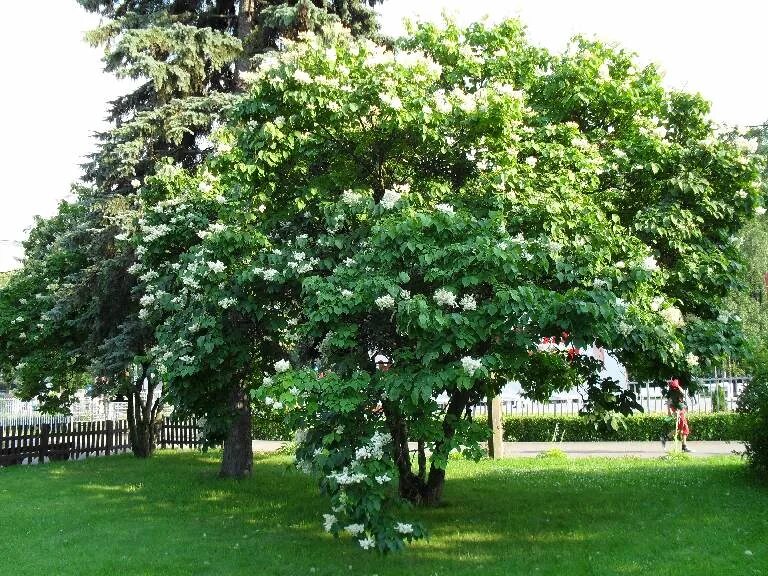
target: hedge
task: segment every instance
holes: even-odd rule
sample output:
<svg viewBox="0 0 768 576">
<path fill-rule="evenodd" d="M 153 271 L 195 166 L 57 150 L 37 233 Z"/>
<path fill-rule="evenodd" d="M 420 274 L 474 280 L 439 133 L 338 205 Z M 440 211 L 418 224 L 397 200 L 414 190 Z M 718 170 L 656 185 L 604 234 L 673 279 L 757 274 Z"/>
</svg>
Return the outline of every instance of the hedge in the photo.
<svg viewBox="0 0 768 576">
<path fill-rule="evenodd" d="M 598 441 L 602 440 L 631 441 L 658 441 L 667 428 L 663 415 L 644 415 L 630 416 L 624 419 L 626 426 L 613 433 L 597 431 L 589 421 L 579 416 L 506 416 L 503 421 L 504 441 L 551 441 L 556 425 L 558 429 L 558 439 L 563 434 L 563 441 Z M 744 415 L 733 412 L 720 412 L 718 413 L 689 413 L 688 418 L 691 431 L 689 440 L 742 440 L 741 426 Z M 252 434 L 254 439 L 267 440 L 292 440 L 295 434 L 285 424 L 281 415 L 265 407 L 254 405 L 253 410 Z"/>
<path fill-rule="evenodd" d="M 508 416 L 503 419 L 504 441 L 551 441 L 557 425 L 559 440 L 562 433 L 562 441 L 595 441 L 604 440 L 627 441 L 658 441 L 668 428 L 663 415 L 643 415 L 630 416 L 624 419 L 625 426 L 615 432 L 599 431 L 587 419 L 577 416 Z M 724 441 L 741 439 L 740 427 L 743 415 L 733 412 L 721 412 L 717 413 L 688 413 L 688 419 L 691 431 L 689 440 L 715 440 Z"/>
</svg>

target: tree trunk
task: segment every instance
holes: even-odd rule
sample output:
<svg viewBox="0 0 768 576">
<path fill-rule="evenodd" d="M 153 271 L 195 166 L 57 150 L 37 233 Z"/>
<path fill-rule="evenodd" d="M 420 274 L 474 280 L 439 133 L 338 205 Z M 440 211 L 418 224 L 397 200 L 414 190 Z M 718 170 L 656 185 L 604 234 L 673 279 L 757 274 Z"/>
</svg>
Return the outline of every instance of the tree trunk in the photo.
<svg viewBox="0 0 768 576">
<path fill-rule="evenodd" d="M 399 493 L 402 498 L 416 504 L 427 506 L 436 506 L 442 503 L 443 490 L 445 482 L 445 469 L 430 465 L 429 475 L 424 479 L 424 469 L 426 462 L 420 451 L 419 458 L 419 475 L 413 473 L 411 466 L 410 453 L 408 448 L 407 425 L 396 405 L 385 405 L 385 414 L 390 431 L 393 438 L 393 455 L 399 474 Z M 443 421 L 443 440 L 435 445 L 435 451 L 440 452 L 448 447 L 455 433 L 455 422 L 460 419 L 469 399 L 469 391 L 456 391 L 451 397 Z"/>
<path fill-rule="evenodd" d="M 231 390 L 230 400 L 233 416 L 227 438 L 224 443 L 223 457 L 219 477 L 236 478 L 243 478 L 252 475 L 253 457 L 251 431 L 251 412 L 249 400 L 243 386 L 239 384 Z"/>
<path fill-rule="evenodd" d="M 248 37 L 251 33 L 253 26 L 255 7 L 255 0 L 240 0 L 240 5 L 238 15 L 237 37 L 243 42 L 243 50 L 236 62 L 236 69 L 238 76 L 239 83 L 239 74 L 250 69 L 250 51 L 246 45 Z"/>
<path fill-rule="evenodd" d="M 147 458 L 152 455 L 156 447 L 157 436 L 160 428 L 157 416 L 162 406 L 160 398 L 155 398 L 155 385 L 149 372 L 150 364 L 142 364 L 140 373 L 133 385 L 128 398 L 128 406 L 127 415 L 129 434 L 129 440 L 132 452 L 137 458 Z M 147 396 L 145 401 L 141 395 L 145 379 L 147 383 Z"/>
</svg>

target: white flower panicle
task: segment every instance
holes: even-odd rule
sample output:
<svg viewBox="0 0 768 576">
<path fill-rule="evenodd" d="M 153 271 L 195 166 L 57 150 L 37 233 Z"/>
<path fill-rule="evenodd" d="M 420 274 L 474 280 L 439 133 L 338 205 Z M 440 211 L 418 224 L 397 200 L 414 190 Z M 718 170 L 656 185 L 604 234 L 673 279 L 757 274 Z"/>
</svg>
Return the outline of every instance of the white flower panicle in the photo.
<svg viewBox="0 0 768 576">
<path fill-rule="evenodd" d="M 379 484 L 382 485 L 388 483 L 392 480 L 390 476 L 387 474 L 382 474 L 384 475 L 379 475 L 375 477 L 375 481 Z"/>
<path fill-rule="evenodd" d="M 413 527 L 411 524 L 403 523 L 398 523 L 395 525 L 395 529 L 398 533 L 403 534 L 412 534 L 413 532 Z"/>
<path fill-rule="evenodd" d="M 267 281 L 271 281 L 275 279 L 280 274 L 277 270 L 272 268 L 266 269 L 259 267 L 253 269 L 254 275 L 260 276 Z"/>
<path fill-rule="evenodd" d="M 210 261 L 206 263 L 210 271 L 216 273 L 220 273 L 226 271 L 226 265 L 221 262 L 222 261 Z"/>
<path fill-rule="evenodd" d="M 477 307 L 477 303 L 475 298 L 471 295 L 465 295 L 460 300 L 459 304 L 463 310 L 468 311 L 474 311 Z"/>
<path fill-rule="evenodd" d="M 659 269 L 659 266 L 654 256 L 648 256 L 643 260 L 642 264 L 642 268 L 647 271 L 655 271 Z"/>
<path fill-rule="evenodd" d="M 758 216 L 762 216 L 765 214 L 766 214 L 767 209 L 765 207 L 759 206 L 755 208 L 755 214 Z"/>
<path fill-rule="evenodd" d="M 373 548 L 376 544 L 374 539 L 372 536 L 368 536 L 368 537 L 361 539 L 358 540 L 359 544 L 362 549 L 367 550 Z"/>
<path fill-rule="evenodd" d="M 395 305 L 395 300 L 391 295 L 387 294 L 376 298 L 375 303 L 381 310 L 387 309 L 392 309 Z"/>
<path fill-rule="evenodd" d="M 227 297 L 222 299 L 218 301 L 219 306 L 223 308 L 223 309 L 227 309 L 233 306 L 237 303 L 237 300 L 233 297 Z"/>
<path fill-rule="evenodd" d="M 659 312 L 662 317 L 670 324 L 676 327 L 680 327 L 684 325 L 682 313 L 679 308 L 673 306 L 665 308 Z"/>
<path fill-rule="evenodd" d="M 343 486 L 350 485 L 362 482 L 367 479 L 367 474 L 360 472 L 351 472 L 347 466 L 341 472 L 332 472 L 327 478 L 335 480 L 338 484 Z"/>
<path fill-rule="evenodd" d="M 400 185 L 395 185 L 390 189 L 385 190 L 385 192 L 380 202 L 380 206 L 387 210 L 392 209 L 401 198 L 402 196 L 410 191 L 410 184 L 398 184 Z"/>
<path fill-rule="evenodd" d="M 337 521 L 336 516 L 331 514 L 323 514 L 323 527 L 326 532 L 330 532 L 334 525 Z"/>
<path fill-rule="evenodd" d="M 398 96 L 394 94 L 392 94 L 385 92 L 379 93 L 379 98 L 382 102 L 382 103 L 395 110 L 398 110 L 402 108 L 402 102 Z"/>
<path fill-rule="evenodd" d="M 344 531 L 354 536 L 361 534 L 365 531 L 365 526 L 362 524 L 356 523 L 358 524 L 351 524 L 344 527 Z"/>
<path fill-rule="evenodd" d="M 294 80 L 298 82 L 303 84 L 307 84 L 312 83 L 312 78 L 305 70 L 297 69 L 293 75 Z"/>
<path fill-rule="evenodd" d="M 444 203 L 440 203 L 435 205 L 435 209 L 440 212 L 444 214 L 448 214 L 449 215 L 454 213 L 454 209 L 451 205 Z"/>
<path fill-rule="evenodd" d="M 698 366 L 699 362 L 699 357 L 696 355 L 692 353 L 688 353 L 686 356 L 686 361 L 688 365 L 694 367 L 694 366 Z"/>
<path fill-rule="evenodd" d="M 439 306 L 456 307 L 457 305 L 457 299 L 456 295 L 452 292 L 443 288 L 439 288 L 441 289 L 436 290 L 433 297 L 435 301 Z"/>
<path fill-rule="evenodd" d="M 479 370 L 482 366 L 482 361 L 478 359 L 473 358 L 470 356 L 466 356 L 461 359 L 462 368 L 472 377 L 478 369 Z"/>
<path fill-rule="evenodd" d="M 273 367 L 274 367 L 276 373 L 283 373 L 287 371 L 291 368 L 290 362 L 286 359 L 282 359 L 274 363 Z"/>
<path fill-rule="evenodd" d="M 354 206 L 360 204 L 363 199 L 363 195 L 354 191 L 350 189 L 346 189 L 342 194 L 342 202 L 350 206 Z"/>
</svg>

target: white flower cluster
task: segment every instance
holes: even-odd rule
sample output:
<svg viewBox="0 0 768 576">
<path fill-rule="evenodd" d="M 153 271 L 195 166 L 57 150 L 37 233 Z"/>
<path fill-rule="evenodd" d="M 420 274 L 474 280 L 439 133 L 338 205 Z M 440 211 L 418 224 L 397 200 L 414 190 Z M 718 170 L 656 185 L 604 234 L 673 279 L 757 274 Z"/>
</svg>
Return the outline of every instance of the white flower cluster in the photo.
<svg viewBox="0 0 768 576">
<path fill-rule="evenodd" d="M 403 523 L 398 523 L 395 525 L 395 529 L 398 533 L 403 534 L 412 534 L 413 532 L 413 527 L 411 524 Z"/>
<path fill-rule="evenodd" d="M 261 276 L 265 281 L 271 281 L 278 277 L 279 272 L 275 269 L 271 268 L 267 269 L 259 267 L 257 267 L 252 270 L 257 276 Z"/>
<path fill-rule="evenodd" d="M 276 410 L 280 410 L 283 408 L 283 404 L 281 402 L 277 401 L 270 397 L 265 397 L 264 404 Z"/>
<path fill-rule="evenodd" d="M 758 145 L 758 139 L 753 139 L 745 138 L 740 136 L 734 139 L 734 144 L 739 148 L 749 153 L 749 154 L 753 154 L 757 151 Z"/>
<path fill-rule="evenodd" d="M 214 273 L 220 273 L 226 271 L 226 265 L 221 262 L 222 261 L 209 261 L 206 263 L 210 271 Z"/>
<path fill-rule="evenodd" d="M 394 298 L 390 295 L 386 294 L 375 299 L 375 303 L 381 310 L 394 308 L 395 304 Z"/>
<path fill-rule="evenodd" d="M 470 356 L 466 356 L 461 359 L 462 368 L 471 376 L 474 375 L 476 371 L 482 367 L 482 361 L 478 359 L 473 358 Z"/>
<path fill-rule="evenodd" d="M 276 362 L 275 362 L 273 366 L 276 373 L 283 373 L 290 370 L 291 366 L 289 361 L 285 359 L 282 359 Z"/>
<path fill-rule="evenodd" d="M 356 450 L 356 455 L 355 457 L 357 461 L 368 459 L 379 460 L 384 457 L 384 449 L 387 444 L 391 442 L 391 435 L 376 431 L 367 444 Z"/>
<path fill-rule="evenodd" d="M 435 205 L 435 209 L 440 212 L 444 214 L 449 215 L 454 213 L 454 209 L 451 205 L 444 203 L 439 203 Z"/>
<path fill-rule="evenodd" d="M 141 230 L 144 242 L 150 243 L 162 237 L 170 232 L 170 227 L 165 224 L 160 224 L 153 226 L 147 224 L 141 219 L 140 224 Z"/>
<path fill-rule="evenodd" d="M 686 356 L 686 362 L 687 362 L 689 366 L 697 366 L 699 363 L 699 357 L 696 355 L 692 353 L 688 353 Z"/>
<path fill-rule="evenodd" d="M 468 311 L 474 311 L 477 307 L 477 303 L 475 298 L 471 295 L 464 295 L 459 302 L 459 304 L 463 310 Z"/>
<path fill-rule="evenodd" d="M 676 327 L 680 327 L 684 325 L 682 313 L 679 308 L 672 306 L 667 308 L 662 309 L 659 313 L 667 322 Z"/>
<path fill-rule="evenodd" d="M 368 476 L 362 472 L 351 472 L 348 467 L 344 467 L 342 471 L 338 472 L 333 472 L 327 477 L 336 481 L 340 485 L 344 486 L 363 482 Z"/>
<path fill-rule="evenodd" d="M 313 82 L 311 75 L 305 71 L 300 69 L 296 69 L 293 75 L 293 79 L 302 84 L 309 84 Z"/>
<path fill-rule="evenodd" d="M 456 295 L 452 292 L 443 288 L 439 288 L 441 289 L 436 290 L 433 297 L 436 303 L 440 306 L 457 307 L 457 299 Z"/>
<path fill-rule="evenodd" d="M 390 189 L 385 190 L 385 192 L 380 202 L 381 207 L 388 210 L 394 208 L 396 204 L 404 194 L 407 194 L 410 190 L 410 185 L 406 183 L 407 184 L 396 184 Z"/>
<path fill-rule="evenodd" d="M 197 236 L 202 239 L 204 239 L 212 235 L 225 231 L 227 227 L 224 223 L 210 223 L 206 230 L 202 230 L 197 232 Z"/>
<path fill-rule="evenodd" d="M 650 272 L 659 270 L 659 267 L 657 261 L 654 256 L 647 256 L 643 261 L 641 266 L 645 270 Z"/>
<path fill-rule="evenodd" d="M 293 252 L 291 259 L 287 264 L 288 268 L 292 269 L 298 274 L 303 274 L 311 271 L 316 266 L 319 264 L 319 259 L 312 257 L 307 260 L 305 252 Z"/>
<path fill-rule="evenodd" d="M 365 531 L 365 526 L 362 524 L 356 523 L 345 526 L 344 531 L 345 531 L 353 536 L 357 536 Z"/>
<path fill-rule="evenodd" d="M 358 540 L 359 544 L 362 549 L 366 550 L 370 549 L 374 547 L 376 543 L 374 538 L 371 536 L 367 536 L 366 538 L 360 539 Z"/>
<path fill-rule="evenodd" d="M 383 104 L 395 110 L 400 110 L 402 107 L 402 102 L 397 95 L 386 92 L 382 92 L 379 94 L 379 98 Z"/>
<path fill-rule="evenodd" d="M 324 520 L 323 524 L 325 532 L 330 532 L 332 528 L 337 521 L 336 516 L 332 514 L 323 514 L 323 518 Z"/>
<path fill-rule="evenodd" d="M 354 206 L 360 204 L 363 200 L 363 195 L 354 191 L 350 189 L 346 189 L 342 194 L 342 202 L 350 206 Z"/>
</svg>

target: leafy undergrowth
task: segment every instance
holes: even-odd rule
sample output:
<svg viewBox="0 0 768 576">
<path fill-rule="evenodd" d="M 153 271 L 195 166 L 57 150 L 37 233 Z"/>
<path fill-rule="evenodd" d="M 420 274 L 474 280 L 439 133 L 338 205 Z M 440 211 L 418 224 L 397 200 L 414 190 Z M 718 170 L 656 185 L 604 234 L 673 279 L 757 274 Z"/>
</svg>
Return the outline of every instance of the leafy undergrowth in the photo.
<svg viewBox="0 0 768 576">
<path fill-rule="evenodd" d="M 285 455 L 257 458 L 252 480 L 223 481 L 216 477 L 219 454 L 162 452 L 148 462 L 123 456 L 0 470 L 0 575 L 15 576 L 47 574 L 66 575 L 385 575 L 643 574 L 747 575 L 768 573 L 768 488 L 751 479 L 738 457 L 662 460 L 542 458 L 479 462 L 451 461 L 444 507 L 403 514 L 424 520 L 432 536 L 400 554 L 383 557 L 363 551 L 350 540 L 334 541 L 320 527 L 326 506 L 310 479 L 296 472 Z"/>
</svg>

